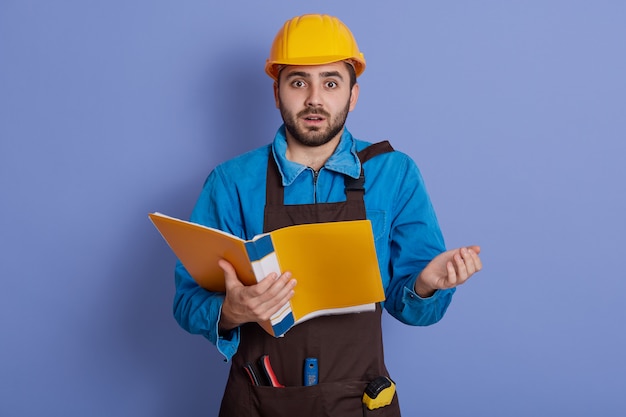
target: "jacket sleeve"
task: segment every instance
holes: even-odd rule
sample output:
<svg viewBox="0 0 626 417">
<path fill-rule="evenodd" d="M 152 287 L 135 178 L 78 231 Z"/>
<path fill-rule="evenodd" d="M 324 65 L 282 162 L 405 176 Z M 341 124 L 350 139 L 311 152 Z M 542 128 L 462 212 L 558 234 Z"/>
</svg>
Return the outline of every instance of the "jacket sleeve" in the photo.
<svg viewBox="0 0 626 417">
<path fill-rule="evenodd" d="M 235 353 L 239 344 L 239 329 L 235 329 L 227 334 L 221 334 L 218 329 L 222 306 L 224 298 L 224 293 L 212 292 L 201 288 L 193 279 L 183 265 L 178 261 L 175 270 L 175 284 L 176 288 L 173 305 L 174 317 L 182 328 L 193 334 L 200 334 L 214 344 L 228 362 Z M 238 210 L 231 210 L 231 202 L 227 188 L 218 167 L 208 177 L 190 218 L 192 222 L 227 231 L 232 234 L 239 235 L 233 226 L 238 223 L 238 219 L 231 213 L 238 212 Z M 219 203 L 213 196 L 220 195 Z"/>
<path fill-rule="evenodd" d="M 446 250 L 444 240 L 429 196 L 418 168 L 408 156 L 401 154 L 405 158 L 395 165 L 401 170 L 396 176 L 399 180 L 395 189 L 389 238 L 389 262 L 388 269 L 390 277 L 386 292 L 385 307 L 390 314 L 402 322 L 410 325 L 425 326 L 438 322 L 444 315 L 451 301 L 455 289 L 437 290 L 431 297 L 422 298 L 414 292 L 414 285 L 418 275 L 433 258 Z"/>
</svg>

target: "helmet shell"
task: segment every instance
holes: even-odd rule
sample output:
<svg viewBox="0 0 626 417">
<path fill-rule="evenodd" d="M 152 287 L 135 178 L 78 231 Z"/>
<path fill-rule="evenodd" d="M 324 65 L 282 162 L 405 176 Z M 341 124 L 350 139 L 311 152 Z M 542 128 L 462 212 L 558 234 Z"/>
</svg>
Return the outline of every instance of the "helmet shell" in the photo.
<svg viewBox="0 0 626 417">
<path fill-rule="evenodd" d="M 301 16 L 295 17 L 287 21 L 277 34 L 272 45 L 269 57 L 266 62 L 265 71 L 271 77 L 276 80 L 282 66 L 289 65 L 319 65 L 342 61 L 347 61 L 353 65 L 357 77 L 365 70 L 365 58 L 359 49 L 355 39 L 348 27 L 336 17 L 319 14 L 308 14 Z"/>
</svg>

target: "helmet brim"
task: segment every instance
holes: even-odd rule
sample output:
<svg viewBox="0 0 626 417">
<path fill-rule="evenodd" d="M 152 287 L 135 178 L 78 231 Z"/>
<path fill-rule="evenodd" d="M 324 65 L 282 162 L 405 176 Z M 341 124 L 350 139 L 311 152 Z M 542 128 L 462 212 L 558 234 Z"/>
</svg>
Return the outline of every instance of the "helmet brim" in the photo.
<svg viewBox="0 0 626 417">
<path fill-rule="evenodd" d="M 353 66 L 357 77 L 361 75 L 365 69 L 366 64 L 363 58 L 358 59 L 354 57 L 336 56 L 325 56 L 321 57 L 311 57 L 295 58 L 291 57 L 288 62 L 282 62 L 278 60 L 274 61 L 266 60 L 265 71 L 269 76 L 275 80 L 277 80 L 281 69 L 285 66 L 291 65 L 300 66 L 323 65 L 343 61 L 347 62 Z"/>
</svg>

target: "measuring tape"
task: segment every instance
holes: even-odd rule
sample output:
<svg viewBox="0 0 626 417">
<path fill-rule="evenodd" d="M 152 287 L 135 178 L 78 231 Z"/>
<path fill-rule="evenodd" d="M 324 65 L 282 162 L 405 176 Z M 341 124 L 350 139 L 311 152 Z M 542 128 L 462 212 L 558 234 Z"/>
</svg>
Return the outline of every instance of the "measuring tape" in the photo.
<svg viewBox="0 0 626 417">
<path fill-rule="evenodd" d="M 380 376 L 368 384 L 363 395 L 362 402 L 369 410 L 372 410 L 389 405 L 392 401 L 395 393 L 395 383 L 389 378 L 385 376 Z"/>
</svg>

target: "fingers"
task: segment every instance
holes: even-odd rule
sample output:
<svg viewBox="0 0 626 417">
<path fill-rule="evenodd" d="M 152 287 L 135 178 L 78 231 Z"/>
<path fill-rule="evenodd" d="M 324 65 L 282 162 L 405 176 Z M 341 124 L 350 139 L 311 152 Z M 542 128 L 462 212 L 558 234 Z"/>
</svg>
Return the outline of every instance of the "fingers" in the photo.
<svg viewBox="0 0 626 417">
<path fill-rule="evenodd" d="M 478 254 L 480 247 L 474 246 L 460 248 L 454 255 L 452 261 L 447 263 L 447 283 L 450 287 L 461 285 L 466 281 L 474 274 L 482 269 L 482 263 Z"/>
<path fill-rule="evenodd" d="M 249 287 L 250 296 L 263 296 L 272 297 L 278 294 L 281 288 L 287 285 L 291 277 L 291 272 L 286 272 L 279 277 L 276 273 L 271 273 L 264 279 L 257 284 Z M 239 287 L 246 287 L 240 281 L 234 268 L 228 261 L 222 259 L 218 261 L 218 266 L 224 271 L 225 283 L 227 290 Z M 291 287 L 295 286 L 295 280 Z"/>
<path fill-rule="evenodd" d="M 474 266 L 474 272 L 478 272 L 478 271 L 482 270 L 482 262 L 479 256 L 480 251 L 480 247 L 476 246 L 470 246 L 468 249 L 468 253 Z"/>
<path fill-rule="evenodd" d="M 471 245 L 466 247 L 468 248 L 467 249 L 472 251 L 476 254 L 479 254 L 481 251 L 481 247 L 477 245 Z"/>
<path fill-rule="evenodd" d="M 453 258 L 455 274 L 452 276 L 448 270 L 448 279 L 455 285 L 461 285 L 477 272 L 482 269 L 482 263 L 478 254 L 480 247 L 476 246 L 471 246 L 467 248 L 462 248 L 456 253 L 455 253 Z"/>
<path fill-rule="evenodd" d="M 293 296 L 296 282 L 288 272 L 278 276 L 274 273 L 270 274 L 257 284 L 248 286 L 243 285 L 238 278 L 235 270 L 229 262 L 221 260 L 217 263 L 224 272 L 226 291 L 222 312 L 226 322 L 237 325 L 250 322 L 267 320 L 284 306 Z"/>
<path fill-rule="evenodd" d="M 257 296 L 259 302 L 269 308 L 273 305 L 280 304 L 277 309 L 281 307 L 289 299 L 293 296 L 293 289 L 296 284 L 296 280 L 292 279 L 291 272 L 287 272 L 276 278 L 276 274 L 271 274 L 258 284 L 249 288 L 252 293 Z"/>
<path fill-rule="evenodd" d="M 481 250 L 479 246 L 470 246 L 457 249 L 449 250 L 440 254 L 436 257 L 422 270 L 417 279 L 415 285 L 415 291 L 421 296 L 431 294 L 437 289 L 449 289 L 460 285 L 464 283 L 475 273 L 482 269 L 482 263 L 478 254 Z"/>
<path fill-rule="evenodd" d="M 461 255 L 463 259 L 464 264 L 465 264 L 468 275 L 470 276 L 482 269 L 482 263 L 478 254 L 480 251 L 480 247 L 470 247 L 466 248 L 461 248 Z M 477 252 L 474 248 L 478 248 Z"/>
<path fill-rule="evenodd" d="M 230 263 L 223 259 L 218 261 L 218 265 L 224 272 L 225 284 L 227 292 L 233 288 L 243 286 L 243 285 L 239 280 L 237 276 L 236 272 L 234 268 Z"/>
<path fill-rule="evenodd" d="M 269 319 L 278 311 L 293 297 L 296 281 L 291 278 L 291 273 L 285 273 L 278 277 L 274 274 L 271 274 L 258 284 L 244 288 L 242 292 L 246 296 L 245 301 L 250 314 L 249 321 L 264 321 Z"/>
<path fill-rule="evenodd" d="M 291 278 L 291 274 L 286 273 L 280 276 L 269 290 L 262 295 L 270 297 L 259 306 L 259 316 L 260 320 L 268 320 L 284 306 L 295 294 L 294 288 L 297 284 L 296 280 Z M 280 283 L 283 279 L 287 280 L 283 283 Z"/>
<path fill-rule="evenodd" d="M 451 261 L 446 263 L 447 274 L 445 287 L 443 288 L 451 288 L 457 286 L 457 272 L 456 268 L 458 268 L 459 267 L 454 265 L 456 264 L 458 265 L 457 259 L 455 254 L 454 261 L 454 262 Z"/>
</svg>

